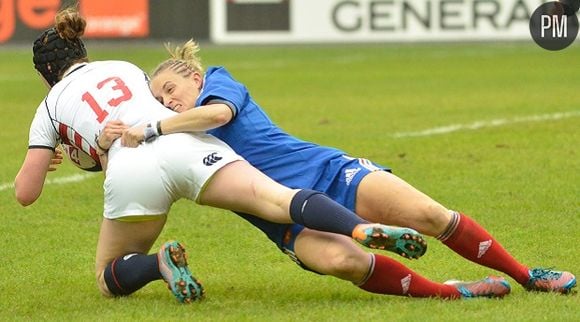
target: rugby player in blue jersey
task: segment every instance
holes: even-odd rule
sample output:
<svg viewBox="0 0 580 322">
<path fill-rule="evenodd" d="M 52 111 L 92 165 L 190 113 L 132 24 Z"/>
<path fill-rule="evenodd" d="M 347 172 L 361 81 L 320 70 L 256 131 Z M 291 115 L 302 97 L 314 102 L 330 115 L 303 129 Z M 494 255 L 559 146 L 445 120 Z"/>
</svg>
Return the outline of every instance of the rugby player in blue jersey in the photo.
<svg viewBox="0 0 580 322">
<path fill-rule="evenodd" d="M 181 114 L 156 122 L 160 133 L 207 131 L 225 142 L 257 168 L 278 182 L 290 187 L 314 189 L 323 192 L 369 221 L 411 228 L 436 238 L 458 254 L 474 262 L 508 274 L 528 290 L 567 293 L 576 285 L 575 276 L 569 272 L 527 267 L 516 260 L 481 226 L 465 214 L 447 209 L 390 172 L 387 168 L 365 159 L 355 158 L 340 150 L 304 141 L 286 133 L 274 124 L 250 95 L 247 88 L 234 79 L 224 67 L 210 67 L 205 73 L 197 53 L 200 49 L 193 40 L 171 51 L 172 57 L 159 65 L 152 74 L 151 89 L 156 98 L 166 106 Z M 463 283 L 454 290 L 427 280 L 396 261 L 384 256 L 364 252 L 343 236 L 311 230 L 298 225 L 282 225 L 240 214 L 261 230 L 284 252 L 288 254 L 303 267 L 322 274 L 332 275 L 352 282 L 367 291 L 384 294 L 452 297 L 451 293 L 467 296 L 491 296 L 501 294 L 506 280 L 490 278 L 470 283 Z M 144 139 L 144 127 L 136 127 L 123 132 L 122 143 L 134 147 Z M 118 132 L 124 127 L 119 122 L 107 125 Z"/>
</svg>

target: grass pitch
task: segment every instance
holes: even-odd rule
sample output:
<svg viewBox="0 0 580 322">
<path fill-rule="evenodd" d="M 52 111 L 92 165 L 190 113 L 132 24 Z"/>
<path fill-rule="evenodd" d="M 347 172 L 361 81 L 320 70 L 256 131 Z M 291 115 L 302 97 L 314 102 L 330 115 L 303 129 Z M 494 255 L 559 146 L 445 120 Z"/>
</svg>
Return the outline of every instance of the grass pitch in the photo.
<svg viewBox="0 0 580 322">
<path fill-rule="evenodd" d="M 322 144 L 334 146 L 392 167 L 395 173 L 450 208 L 465 211 L 487 228 L 517 259 L 531 266 L 555 267 L 580 274 L 580 260 L 577 249 L 580 239 L 580 72 L 580 47 L 575 46 L 560 52 L 547 52 L 531 44 L 470 44 L 229 47 L 201 46 L 205 65 L 223 65 L 250 88 L 252 95 L 278 124 L 294 135 Z M 207 300 L 187 306 L 179 305 L 160 282 L 154 282 L 130 297 L 113 300 L 102 299 L 94 282 L 93 261 L 102 209 L 102 175 L 86 175 L 68 163 L 55 173 L 51 173 L 42 197 L 30 208 L 22 208 L 15 202 L 11 185 L 26 151 L 29 125 L 38 104 L 46 93 L 32 68 L 30 49 L 6 48 L 0 51 L 0 142 L 1 146 L 0 199 L 2 222 L 0 244 L 3 254 L 0 275 L 0 320 L 139 321 L 168 320 L 286 321 L 299 320 L 467 320 L 580 321 L 579 296 L 527 293 L 512 280 L 512 294 L 502 300 L 445 301 L 434 299 L 415 299 L 368 294 L 337 278 L 320 276 L 300 270 L 253 227 L 230 213 L 180 201 L 174 206 L 167 225 L 155 248 L 168 239 L 179 239 L 187 246 L 193 273 L 203 281 L 207 291 Z M 401 260 L 415 270 L 438 282 L 453 278 L 470 280 L 501 273 L 470 263 L 431 238 L 428 254 L 418 261 Z M 92 59 L 127 59 L 149 71 L 166 56 L 161 45 L 114 48 L 101 43 L 87 43 Z"/>
</svg>

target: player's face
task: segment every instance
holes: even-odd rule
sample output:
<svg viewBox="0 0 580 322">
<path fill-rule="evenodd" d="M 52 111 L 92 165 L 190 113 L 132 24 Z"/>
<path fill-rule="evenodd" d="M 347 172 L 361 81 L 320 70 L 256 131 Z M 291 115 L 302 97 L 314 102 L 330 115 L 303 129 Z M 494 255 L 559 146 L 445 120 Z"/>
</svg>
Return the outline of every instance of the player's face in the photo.
<svg viewBox="0 0 580 322">
<path fill-rule="evenodd" d="M 192 73 L 189 77 L 184 77 L 170 70 L 166 70 L 151 79 L 150 86 L 152 92 L 155 97 L 159 101 L 165 106 L 176 112 L 180 113 L 195 107 L 195 103 L 200 91 L 202 79 L 200 74 L 196 72 Z"/>
</svg>

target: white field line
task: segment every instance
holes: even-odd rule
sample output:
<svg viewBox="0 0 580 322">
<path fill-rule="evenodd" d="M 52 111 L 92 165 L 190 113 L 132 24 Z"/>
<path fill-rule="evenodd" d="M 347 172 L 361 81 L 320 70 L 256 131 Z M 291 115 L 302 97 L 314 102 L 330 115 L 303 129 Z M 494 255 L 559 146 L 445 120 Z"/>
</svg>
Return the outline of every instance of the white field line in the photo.
<svg viewBox="0 0 580 322">
<path fill-rule="evenodd" d="M 459 131 L 474 130 L 485 128 L 497 127 L 519 123 L 539 122 L 564 119 L 580 116 L 580 111 L 571 111 L 569 112 L 563 112 L 548 114 L 534 115 L 510 118 L 496 119 L 484 121 L 478 121 L 467 124 L 454 124 L 446 126 L 432 128 L 419 131 L 403 132 L 397 132 L 391 135 L 395 138 L 418 137 L 423 137 L 450 133 Z"/>
<path fill-rule="evenodd" d="M 68 176 L 49 179 L 45 181 L 45 185 L 59 185 L 63 184 L 80 182 L 92 177 L 96 175 L 95 173 L 87 173 L 83 174 L 76 174 Z M 0 185 L 0 191 L 8 190 L 14 187 L 13 183 L 4 183 Z"/>
</svg>

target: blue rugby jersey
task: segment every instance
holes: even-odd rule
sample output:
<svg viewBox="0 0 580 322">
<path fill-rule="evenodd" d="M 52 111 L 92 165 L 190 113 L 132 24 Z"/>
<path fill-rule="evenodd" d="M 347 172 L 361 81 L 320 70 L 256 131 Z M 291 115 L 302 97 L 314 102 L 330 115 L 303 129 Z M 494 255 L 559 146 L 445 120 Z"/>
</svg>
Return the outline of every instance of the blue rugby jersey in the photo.
<svg viewBox="0 0 580 322">
<path fill-rule="evenodd" d="M 276 181 L 292 188 L 313 188 L 321 178 L 325 169 L 331 160 L 345 154 L 344 152 L 334 148 L 324 147 L 308 142 L 303 141 L 288 134 L 274 124 L 259 106 L 251 97 L 246 87 L 237 81 L 222 67 L 210 67 L 205 74 L 204 84 L 195 106 L 201 106 L 213 101 L 220 101 L 227 104 L 233 109 L 234 117 L 227 125 L 208 131 L 208 132 L 225 142 L 254 166 Z"/>
</svg>

